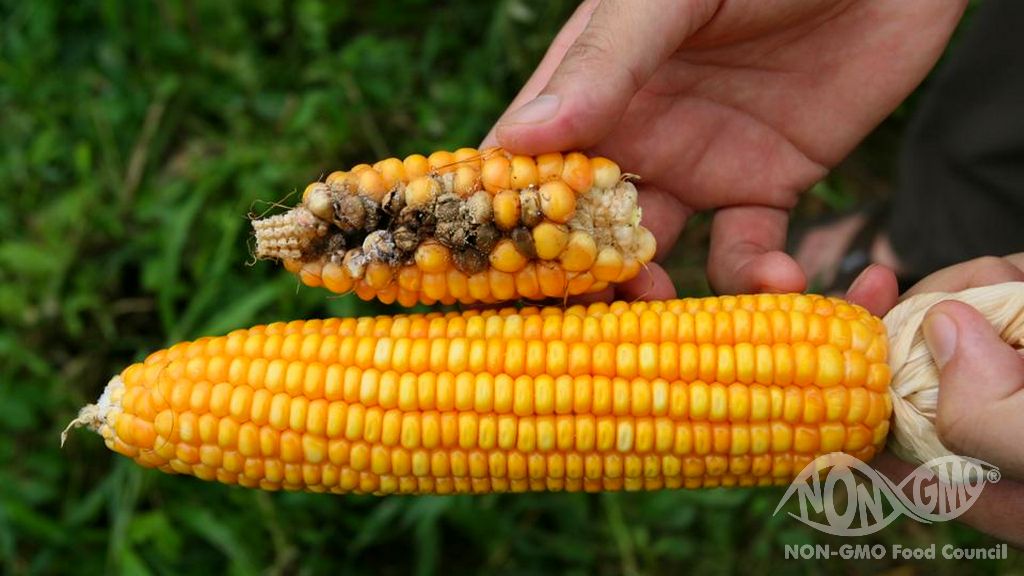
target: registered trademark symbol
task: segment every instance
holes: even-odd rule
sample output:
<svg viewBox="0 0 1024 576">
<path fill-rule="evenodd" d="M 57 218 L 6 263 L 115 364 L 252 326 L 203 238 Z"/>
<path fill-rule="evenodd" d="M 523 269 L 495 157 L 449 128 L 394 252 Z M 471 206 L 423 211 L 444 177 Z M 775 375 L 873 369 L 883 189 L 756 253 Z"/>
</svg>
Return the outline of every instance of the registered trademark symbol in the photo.
<svg viewBox="0 0 1024 576">
<path fill-rule="evenodd" d="M 989 483 L 994 483 L 998 482 L 1001 478 L 1001 474 L 999 470 L 994 468 L 986 471 L 986 477 Z"/>
</svg>

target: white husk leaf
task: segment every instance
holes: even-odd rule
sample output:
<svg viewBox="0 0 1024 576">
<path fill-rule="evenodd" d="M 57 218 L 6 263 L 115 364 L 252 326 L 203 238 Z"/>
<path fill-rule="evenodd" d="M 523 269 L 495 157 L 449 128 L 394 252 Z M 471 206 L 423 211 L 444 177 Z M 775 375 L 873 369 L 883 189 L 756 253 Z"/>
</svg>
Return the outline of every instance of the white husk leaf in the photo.
<svg viewBox="0 0 1024 576">
<path fill-rule="evenodd" d="M 935 425 L 939 388 L 939 373 L 925 342 L 921 326 L 927 312 L 933 305 L 945 300 L 955 300 L 968 304 L 985 316 L 1005 341 L 1019 347 L 1024 343 L 1024 281 L 973 288 L 955 293 L 934 292 L 912 296 L 893 308 L 884 318 L 889 336 L 889 363 L 893 373 L 891 391 L 893 409 L 891 433 L 887 447 L 903 460 L 916 464 L 924 463 L 945 456 L 954 456 L 940 441 Z M 977 470 L 977 466 L 969 466 L 966 461 L 954 469 Z"/>
</svg>

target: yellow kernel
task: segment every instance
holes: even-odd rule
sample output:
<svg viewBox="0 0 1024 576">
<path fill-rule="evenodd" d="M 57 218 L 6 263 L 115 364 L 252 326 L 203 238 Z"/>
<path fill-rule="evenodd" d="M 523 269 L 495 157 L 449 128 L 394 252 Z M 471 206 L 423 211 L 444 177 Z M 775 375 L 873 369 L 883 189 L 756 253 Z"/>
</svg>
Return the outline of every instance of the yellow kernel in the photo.
<svg viewBox="0 0 1024 576">
<path fill-rule="evenodd" d="M 727 388 L 721 384 L 716 383 L 709 386 L 709 411 L 708 420 L 714 422 L 719 422 L 727 420 L 730 416 L 729 411 L 730 406 L 728 392 Z"/>
<path fill-rule="evenodd" d="M 481 152 L 474 148 L 465 147 L 457 149 L 454 153 L 454 161 L 459 163 L 460 165 L 467 166 L 479 169 L 481 161 Z"/>
<path fill-rule="evenodd" d="M 609 246 L 601 249 L 597 254 L 590 271 L 598 281 L 615 282 L 619 277 L 622 271 L 623 265 L 623 259 L 621 253 L 614 247 Z"/>
<path fill-rule="evenodd" d="M 561 177 L 564 182 L 577 192 L 583 193 L 589 190 L 593 184 L 594 175 L 591 168 L 590 160 L 584 155 L 578 152 L 571 152 L 564 157 Z"/>
<path fill-rule="evenodd" d="M 754 382 L 757 365 L 756 358 L 756 351 L 753 345 L 746 341 L 742 341 L 734 346 L 735 376 L 737 381 L 744 384 L 750 384 Z"/>
<path fill-rule="evenodd" d="M 443 173 L 455 170 L 455 156 L 451 152 L 439 150 L 432 153 L 428 156 L 428 164 L 433 172 Z"/>
<path fill-rule="evenodd" d="M 447 274 L 443 272 L 429 273 L 431 272 L 425 272 L 422 277 L 421 290 L 423 296 L 435 300 L 440 300 L 447 295 Z"/>
<path fill-rule="evenodd" d="M 502 190 L 495 195 L 493 199 L 492 204 L 494 223 L 499 229 L 506 230 L 510 230 L 514 228 L 519 224 L 520 214 L 520 201 L 518 192 L 511 190 Z"/>
<path fill-rule="evenodd" d="M 199 448 L 199 459 L 202 464 L 214 468 L 220 468 L 222 461 L 222 452 L 219 447 L 210 445 L 204 445 Z"/>
<path fill-rule="evenodd" d="M 569 222 L 575 212 L 576 202 L 575 192 L 564 182 L 558 180 L 544 183 L 539 190 L 542 212 L 549 220 L 559 223 Z"/>
<path fill-rule="evenodd" d="M 367 265 L 364 278 L 366 284 L 375 290 L 382 290 L 392 282 L 394 274 L 393 270 L 387 263 L 380 261 L 372 261 Z"/>
<path fill-rule="evenodd" d="M 820 445 L 819 450 L 823 453 L 829 453 L 842 450 L 846 440 L 846 428 L 843 424 L 836 422 L 828 422 L 819 424 L 819 429 Z"/>
<path fill-rule="evenodd" d="M 621 177 L 621 171 L 619 167 L 615 162 L 603 157 L 595 157 L 590 159 L 590 163 L 593 174 L 593 186 L 597 188 L 608 189 L 614 188 L 618 184 Z"/>
<path fill-rule="evenodd" d="M 887 419 L 891 411 L 891 405 L 888 404 L 888 394 L 884 395 L 876 393 L 869 393 L 869 403 L 867 412 L 863 420 L 862 424 L 870 428 L 874 428 L 881 422 Z"/>
<path fill-rule="evenodd" d="M 794 426 L 793 437 L 793 449 L 795 452 L 808 454 L 818 452 L 820 445 L 820 432 L 817 426 L 801 425 Z"/>
<path fill-rule="evenodd" d="M 334 171 L 329 174 L 324 182 L 330 186 L 336 183 L 343 183 L 348 176 L 348 172 L 344 171 Z M 313 186 L 314 183 L 309 186 Z"/>
<path fill-rule="evenodd" d="M 532 263 L 527 263 L 520 271 L 515 274 L 515 287 L 516 291 L 522 298 L 529 299 L 540 299 L 543 295 L 540 286 L 536 268 Z"/>
<path fill-rule="evenodd" d="M 637 230 L 636 246 L 634 256 L 638 262 L 643 263 L 650 262 L 655 256 L 657 248 L 657 242 L 652 232 L 646 228 L 640 226 Z"/>
<path fill-rule="evenodd" d="M 410 181 L 405 189 L 405 198 L 406 206 L 411 207 L 424 207 L 429 205 L 440 194 L 441 190 L 440 184 L 433 177 L 427 176 L 421 176 Z"/>
<path fill-rule="evenodd" d="M 554 413 L 555 395 L 555 382 L 553 377 L 548 374 L 541 374 L 535 377 L 533 384 L 533 412 L 540 415 L 547 415 Z"/>
<path fill-rule="evenodd" d="M 519 252 L 511 240 L 506 238 L 499 241 L 492 251 L 489 257 L 490 263 L 492 267 L 500 271 L 510 273 L 518 272 L 526 266 L 527 260 L 525 256 Z"/>
<path fill-rule="evenodd" d="M 366 411 L 365 407 L 359 404 L 354 404 L 349 406 L 346 412 L 345 425 L 345 431 L 344 436 L 347 440 L 354 441 L 362 439 L 364 428 L 364 423 Z"/>
<path fill-rule="evenodd" d="M 624 261 L 621 273 L 615 282 L 624 282 L 636 277 L 639 273 L 641 268 L 641 262 L 634 257 L 630 257 Z"/>
<path fill-rule="evenodd" d="M 454 193 L 464 198 L 469 196 L 479 191 L 482 185 L 478 168 L 470 166 L 461 165 L 456 169 L 454 178 L 453 189 Z"/>
<path fill-rule="evenodd" d="M 524 417 L 519 419 L 519 425 L 517 433 L 516 445 L 516 449 L 523 452 L 531 452 L 536 448 L 537 436 L 534 417 Z"/>
<path fill-rule="evenodd" d="M 689 387 L 689 393 L 688 404 L 690 419 L 702 421 L 707 419 L 709 415 L 711 406 L 711 393 L 708 385 L 700 381 L 692 383 Z"/>
<path fill-rule="evenodd" d="M 588 271 L 593 265 L 597 254 L 596 243 L 591 235 L 582 231 L 572 231 L 569 236 L 567 243 L 560 256 L 560 261 L 562 265 L 567 271 L 576 272 Z"/>
<path fill-rule="evenodd" d="M 774 368 L 773 378 L 769 381 L 777 385 L 788 385 L 794 381 L 794 364 L 792 348 L 784 344 L 775 344 L 772 349 L 772 365 Z"/>
<path fill-rule="evenodd" d="M 802 421 L 806 423 L 814 423 L 819 422 L 825 419 L 826 411 L 825 399 L 820 388 L 810 387 L 804 390 L 804 408 Z"/>
<path fill-rule="evenodd" d="M 558 258 L 568 243 L 569 239 L 569 232 L 566 227 L 550 222 L 543 222 L 532 229 L 533 239 L 538 258 L 545 260 L 553 260 Z"/>
<path fill-rule="evenodd" d="M 291 429 L 301 432 L 305 431 L 309 401 L 304 397 L 298 396 L 291 399 L 289 406 L 289 413 L 288 424 Z"/>
<path fill-rule="evenodd" d="M 515 288 L 515 277 L 510 273 L 504 272 L 495 268 L 490 268 L 487 273 L 490 291 L 494 298 L 500 301 L 513 299 L 516 295 Z"/>
<path fill-rule="evenodd" d="M 736 381 L 735 351 L 733 345 L 720 345 L 716 351 L 717 361 L 716 376 L 715 378 L 717 382 L 728 384 Z"/>
<path fill-rule="evenodd" d="M 282 392 L 274 395 L 270 401 L 267 419 L 268 424 L 279 430 L 283 430 L 287 428 L 290 415 L 290 407 L 291 399 L 288 394 Z"/>
<path fill-rule="evenodd" d="M 406 178 L 404 163 L 399 158 L 387 158 L 374 165 L 374 169 L 381 173 L 385 188 L 389 190 L 393 188 L 398 184 L 404 182 Z"/>
<path fill-rule="evenodd" d="M 606 452 L 615 449 L 617 439 L 616 418 L 605 416 L 596 419 L 595 446 L 598 452 Z"/>
<path fill-rule="evenodd" d="M 509 159 L 502 155 L 493 155 L 483 160 L 481 177 L 484 188 L 493 194 L 503 190 L 511 188 L 511 165 Z"/>
<path fill-rule="evenodd" d="M 813 384 L 817 371 L 817 361 L 818 355 L 815 347 L 807 341 L 793 342 L 792 349 L 794 364 L 794 383 L 799 386 L 807 386 Z"/>
<path fill-rule="evenodd" d="M 562 154 L 557 153 L 550 153 L 542 154 L 536 157 L 536 162 L 538 173 L 538 178 L 541 183 L 561 178 L 564 163 Z"/>
<path fill-rule="evenodd" d="M 414 154 L 404 158 L 403 163 L 407 180 L 411 181 L 417 178 L 427 175 L 430 170 L 428 159 L 424 156 L 419 154 Z"/>
<path fill-rule="evenodd" d="M 418 267 L 423 273 L 439 273 L 446 272 L 450 265 L 450 252 L 447 247 L 435 242 L 424 242 L 417 247 L 415 254 L 415 260 Z"/>
<path fill-rule="evenodd" d="M 469 412 L 458 413 L 458 444 L 461 448 L 470 449 L 477 447 L 479 418 L 477 414 Z"/>
<path fill-rule="evenodd" d="M 380 173 L 370 167 L 358 174 L 358 193 L 375 201 L 379 202 L 389 189 Z"/>
<path fill-rule="evenodd" d="M 512 157 L 511 162 L 511 176 L 510 174 L 511 187 L 517 190 L 537 185 L 539 180 L 538 169 L 532 157 L 516 155 Z"/>
<path fill-rule="evenodd" d="M 887 363 L 879 361 L 870 365 L 865 382 L 865 387 L 870 390 L 877 392 L 887 392 L 891 379 L 891 371 Z"/>
</svg>

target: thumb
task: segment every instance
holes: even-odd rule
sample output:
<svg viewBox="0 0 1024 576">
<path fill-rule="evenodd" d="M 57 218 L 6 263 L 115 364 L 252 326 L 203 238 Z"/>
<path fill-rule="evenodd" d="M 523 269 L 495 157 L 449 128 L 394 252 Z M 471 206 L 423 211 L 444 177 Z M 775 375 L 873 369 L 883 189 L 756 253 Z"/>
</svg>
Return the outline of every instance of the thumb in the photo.
<svg viewBox="0 0 1024 576">
<path fill-rule="evenodd" d="M 500 119 L 494 131 L 500 145 L 517 153 L 532 154 L 591 146 L 608 133 L 624 113 L 635 94 L 645 85 L 659 65 L 675 51 L 687 36 L 705 23 L 713 15 L 715 2 L 703 2 L 671 0 L 603 0 L 595 9 L 586 26 L 566 52 L 564 57 L 538 96 Z"/>
<path fill-rule="evenodd" d="M 952 450 L 962 452 L 1000 464 L 1008 458 L 1013 461 L 1020 461 L 1019 434 L 1011 433 L 1010 428 L 1024 432 L 1024 357 L 1002 339 L 987 320 L 969 305 L 953 301 L 946 301 L 933 306 L 924 320 L 923 333 L 928 347 L 940 370 L 939 400 L 936 418 L 936 427 L 943 443 Z"/>
</svg>

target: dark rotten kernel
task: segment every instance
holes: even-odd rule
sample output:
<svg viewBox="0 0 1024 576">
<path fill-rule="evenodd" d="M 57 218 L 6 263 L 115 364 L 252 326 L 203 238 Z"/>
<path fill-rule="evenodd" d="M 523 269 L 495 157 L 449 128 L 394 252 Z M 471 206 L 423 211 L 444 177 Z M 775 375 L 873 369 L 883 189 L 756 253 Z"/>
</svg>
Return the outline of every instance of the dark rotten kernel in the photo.
<svg viewBox="0 0 1024 576">
<path fill-rule="evenodd" d="M 396 248 L 402 253 L 403 257 L 407 256 L 413 253 L 421 241 L 418 234 L 406 226 L 400 226 L 394 230 L 393 236 Z"/>
<path fill-rule="evenodd" d="M 359 197 L 350 195 L 340 197 L 335 207 L 335 213 L 334 222 L 344 233 L 351 233 L 362 230 L 367 221 L 366 208 L 364 204 Z"/>
<path fill-rule="evenodd" d="M 399 262 L 399 251 L 396 246 L 392 233 L 385 230 L 376 230 L 367 235 L 362 245 L 364 253 L 369 260 L 374 261 L 384 262 L 390 265 L 397 265 Z"/>
<path fill-rule="evenodd" d="M 434 211 L 435 216 L 438 222 L 453 222 L 459 219 L 463 202 L 461 198 L 454 194 L 444 194 L 437 199 Z"/>
<path fill-rule="evenodd" d="M 473 243 L 477 249 L 486 254 L 490 252 L 501 238 L 501 234 L 493 224 L 487 223 L 475 228 L 473 232 Z"/>
<path fill-rule="evenodd" d="M 543 213 L 541 209 L 540 196 L 536 189 L 531 188 L 520 191 L 521 220 L 524 226 L 531 229 L 543 221 L 544 217 Z"/>
<path fill-rule="evenodd" d="M 471 248 L 467 248 L 453 253 L 453 262 L 456 268 L 465 274 L 470 275 L 485 271 L 489 265 L 489 261 L 488 257 L 476 249 Z"/>
<path fill-rule="evenodd" d="M 344 257 L 346 250 L 346 240 L 344 234 L 340 233 L 335 233 L 328 237 L 324 248 L 324 252 L 331 262 L 340 265 Z"/>
<path fill-rule="evenodd" d="M 470 227 L 465 223 L 459 220 L 454 221 L 440 221 L 436 226 L 435 231 L 435 235 L 438 241 L 443 245 L 453 250 L 460 250 L 468 246 L 469 242 Z"/>
<path fill-rule="evenodd" d="M 405 193 L 401 186 L 396 186 L 384 195 L 381 206 L 384 213 L 393 218 L 397 217 L 405 206 Z"/>
<path fill-rule="evenodd" d="M 367 233 L 379 229 L 383 214 L 379 203 L 371 198 L 364 196 L 358 196 L 364 205 L 365 213 L 365 220 L 363 228 Z"/>
<path fill-rule="evenodd" d="M 488 192 L 482 191 L 474 194 L 467 199 L 464 206 L 470 222 L 474 224 L 482 225 L 493 221 L 492 197 Z"/>
<path fill-rule="evenodd" d="M 524 227 L 516 227 L 511 233 L 510 237 L 516 249 L 528 259 L 536 259 L 536 249 L 533 237 L 530 231 Z"/>
</svg>

